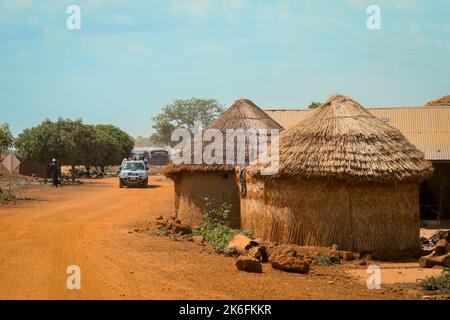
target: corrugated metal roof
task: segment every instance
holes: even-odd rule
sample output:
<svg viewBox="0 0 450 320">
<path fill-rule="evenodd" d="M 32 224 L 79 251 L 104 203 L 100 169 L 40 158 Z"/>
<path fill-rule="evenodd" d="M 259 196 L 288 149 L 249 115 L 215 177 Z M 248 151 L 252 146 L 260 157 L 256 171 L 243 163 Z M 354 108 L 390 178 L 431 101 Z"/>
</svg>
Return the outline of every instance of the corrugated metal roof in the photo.
<svg viewBox="0 0 450 320">
<path fill-rule="evenodd" d="M 450 160 L 450 106 L 444 107 L 429 107 L 417 107 L 367 108 L 372 114 L 392 126 L 400 130 L 410 142 L 414 144 L 417 148 L 425 153 L 426 160 Z M 295 109 L 283 110 L 266 110 L 266 113 L 286 129 L 288 129 L 298 123 L 307 118 L 313 110 L 303 109 Z"/>
</svg>

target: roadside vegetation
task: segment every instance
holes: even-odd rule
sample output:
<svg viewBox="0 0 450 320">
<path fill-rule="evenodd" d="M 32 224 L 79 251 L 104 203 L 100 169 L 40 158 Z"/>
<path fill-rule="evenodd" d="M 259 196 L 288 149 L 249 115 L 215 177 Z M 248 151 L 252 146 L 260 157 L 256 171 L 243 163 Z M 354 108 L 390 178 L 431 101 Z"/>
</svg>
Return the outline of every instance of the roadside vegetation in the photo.
<svg viewBox="0 0 450 320">
<path fill-rule="evenodd" d="M 0 202 L 11 202 L 15 200 L 16 200 L 16 196 L 13 193 L 9 192 L 2 192 L 0 189 Z"/>
<path fill-rule="evenodd" d="M 436 291 L 448 294 L 450 294 L 450 268 L 445 268 L 440 276 L 428 277 L 423 280 L 420 281 L 420 286 L 424 289 L 428 291 Z"/>
<path fill-rule="evenodd" d="M 326 254 L 324 254 L 312 260 L 313 264 L 321 266 L 329 266 L 337 264 L 341 263 L 340 262 L 338 257 L 336 257 Z"/>
<path fill-rule="evenodd" d="M 43 164 L 47 164 L 52 158 L 56 158 L 60 165 L 68 165 L 72 167 L 72 174 L 76 166 L 84 166 L 87 172 L 93 167 L 97 167 L 104 173 L 105 167 L 120 164 L 124 157 L 128 157 L 134 145 L 133 139 L 126 133 L 117 127 L 110 125 L 88 125 L 83 123 L 82 120 L 73 120 L 60 118 L 57 122 L 46 120 L 36 127 L 25 129 L 15 140 L 15 145 L 21 158 Z"/>
<path fill-rule="evenodd" d="M 230 255 L 234 253 L 227 249 L 227 246 L 236 234 L 243 233 L 239 230 L 233 229 L 228 225 L 228 218 L 232 209 L 232 205 L 227 203 L 223 203 L 219 205 L 214 205 L 214 200 L 206 196 L 204 199 L 207 210 L 204 214 L 204 221 L 202 225 L 194 230 L 192 235 L 203 236 L 204 240 L 213 247 L 215 252 Z M 250 235 L 247 231 L 246 235 Z"/>
</svg>

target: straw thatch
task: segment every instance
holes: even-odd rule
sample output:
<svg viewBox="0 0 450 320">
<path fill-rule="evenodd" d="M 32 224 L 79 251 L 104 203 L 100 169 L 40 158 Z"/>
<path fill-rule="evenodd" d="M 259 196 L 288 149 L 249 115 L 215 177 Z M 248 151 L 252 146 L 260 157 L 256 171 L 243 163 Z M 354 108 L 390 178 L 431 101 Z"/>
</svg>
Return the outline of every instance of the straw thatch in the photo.
<svg viewBox="0 0 450 320">
<path fill-rule="evenodd" d="M 182 164 L 178 165 L 170 164 L 165 168 L 164 175 L 169 176 L 184 172 L 207 171 L 225 171 L 230 172 L 235 170 L 235 164 L 226 164 L 226 132 L 228 129 L 239 130 L 266 130 L 269 135 L 272 129 L 284 130 L 276 121 L 271 118 L 261 109 L 251 101 L 246 99 L 241 99 L 236 101 L 233 105 L 205 129 L 205 131 L 209 129 L 218 129 L 222 134 L 224 139 L 223 144 L 223 164 L 194 164 L 194 153 L 199 150 L 194 147 L 194 143 L 192 141 L 191 164 Z M 235 160 L 237 149 L 237 138 L 234 141 L 234 148 Z M 246 159 L 249 159 L 248 154 L 253 150 L 250 148 L 246 148 Z M 208 143 L 204 143 L 201 147 L 203 151 Z"/>
<path fill-rule="evenodd" d="M 203 222 L 203 215 L 207 209 L 205 205 L 205 198 L 208 198 L 212 205 L 219 205 L 227 203 L 232 205 L 232 211 L 229 217 L 229 224 L 236 228 L 240 228 L 240 200 L 238 183 L 234 174 L 235 164 L 226 164 L 226 129 L 241 130 L 252 130 L 266 129 L 270 135 L 271 128 L 280 130 L 283 128 L 269 117 L 257 106 L 249 100 L 241 99 L 236 102 L 206 129 L 218 129 L 223 135 L 223 164 L 184 164 L 179 165 L 169 164 L 163 173 L 175 181 L 175 205 L 176 215 L 185 223 L 197 226 Z M 191 159 L 193 163 L 196 150 L 192 148 Z M 246 159 L 252 150 L 249 148 L 245 150 Z M 234 142 L 235 156 L 237 151 L 237 138 Z M 203 151 L 208 142 L 201 146 Z"/>
<path fill-rule="evenodd" d="M 384 183 L 405 182 L 418 182 L 424 180 L 432 174 L 432 167 L 430 162 L 424 160 L 424 155 L 404 137 L 400 131 L 376 118 L 355 101 L 348 97 L 339 95 L 331 97 L 309 117 L 296 126 L 282 133 L 280 141 L 280 159 L 279 172 L 271 178 L 289 177 L 302 178 L 322 178 L 342 180 L 354 182 L 380 182 Z M 259 167 L 253 167 L 253 172 Z"/>
<path fill-rule="evenodd" d="M 450 106 L 450 95 L 449 95 L 442 97 L 438 99 L 433 100 L 427 103 L 426 106 Z"/>
<path fill-rule="evenodd" d="M 252 230 L 256 236 L 272 241 L 312 246 L 331 246 L 335 244 L 342 249 L 376 253 L 380 255 L 404 252 L 419 246 L 419 182 L 432 174 L 432 164 L 423 159 L 422 153 L 409 143 L 399 131 L 377 119 L 350 98 L 338 95 L 332 97 L 307 119 L 295 127 L 280 134 L 280 170 L 276 175 L 266 177 L 259 175 L 260 165 L 248 166 L 247 177 L 247 196 L 241 202 L 241 224 L 244 229 Z"/>
</svg>

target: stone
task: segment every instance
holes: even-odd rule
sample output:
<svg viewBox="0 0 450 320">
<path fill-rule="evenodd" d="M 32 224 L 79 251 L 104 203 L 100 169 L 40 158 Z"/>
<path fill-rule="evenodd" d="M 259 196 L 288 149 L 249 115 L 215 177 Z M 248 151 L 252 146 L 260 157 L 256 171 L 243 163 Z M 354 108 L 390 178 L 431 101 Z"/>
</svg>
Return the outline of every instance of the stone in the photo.
<svg viewBox="0 0 450 320">
<path fill-rule="evenodd" d="M 199 243 L 200 244 L 204 242 L 204 237 L 200 235 L 196 235 L 198 236 L 193 236 L 192 239 L 195 243 Z"/>
<path fill-rule="evenodd" d="M 227 247 L 228 250 L 236 252 L 242 255 L 246 255 L 251 247 L 254 247 L 259 245 L 257 242 L 242 234 L 237 234 L 230 242 Z"/>
<path fill-rule="evenodd" d="M 192 233 L 192 230 L 190 226 L 181 224 L 173 223 L 171 227 L 171 231 L 174 233 L 182 235 L 188 234 Z"/>
<path fill-rule="evenodd" d="M 283 251 L 272 254 L 269 259 L 272 267 L 276 269 L 288 272 L 298 273 L 305 274 L 309 272 L 310 268 L 311 260 L 309 259 L 305 259 L 305 257 L 296 251 L 290 250 L 283 250 Z"/>
<path fill-rule="evenodd" d="M 354 260 L 354 256 L 352 252 L 348 251 L 343 251 L 342 253 L 342 257 L 344 261 L 350 261 Z"/>
<path fill-rule="evenodd" d="M 248 256 L 244 256 L 240 255 L 236 261 L 236 266 L 238 270 L 255 273 L 262 273 L 262 266 L 260 261 Z"/>
<path fill-rule="evenodd" d="M 447 249 L 448 241 L 445 239 L 441 239 L 436 243 L 435 248 L 435 253 L 438 255 L 443 255 L 447 253 Z"/>
<path fill-rule="evenodd" d="M 330 261 L 334 264 L 339 264 L 340 262 L 340 256 L 336 255 L 330 255 L 329 257 Z"/>
<path fill-rule="evenodd" d="M 419 263 L 422 268 L 432 268 L 437 265 L 439 266 L 450 267 L 450 253 L 445 255 L 437 256 L 435 252 L 427 256 L 424 256 L 419 259 Z"/>
<path fill-rule="evenodd" d="M 248 254 L 249 256 L 258 260 L 264 263 L 268 262 L 268 254 L 266 248 L 263 246 L 258 246 L 256 247 L 251 247 L 248 252 Z"/>
</svg>

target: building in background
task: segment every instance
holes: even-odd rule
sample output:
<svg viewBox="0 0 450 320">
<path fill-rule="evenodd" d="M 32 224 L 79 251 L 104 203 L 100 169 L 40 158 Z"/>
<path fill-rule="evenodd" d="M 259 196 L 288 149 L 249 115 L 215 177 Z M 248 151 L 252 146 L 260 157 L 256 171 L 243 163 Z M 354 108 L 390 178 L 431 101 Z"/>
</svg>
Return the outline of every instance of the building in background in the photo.
<svg viewBox="0 0 450 320">
<path fill-rule="evenodd" d="M 372 114 L 384 122 L 400 130 L 407 139 L 425 154 L 425 159 L 432 162 L 435 171 L 433 177 L 421 185 L 421 211 L 423 219 L 432 219 L 441 218 L 450 219 L 450 96 L 448 96 L 429 103 L 423 107 L 393 107 L 367 108 Z M 291 128 L 311 115 L 314 110 L 304 109 L 272 109 L 265 112 L 286 129 Z M 449 104 L 446 106 L 443 105 L 444 102 Z M 438 106 L 433 106 L 433 104 L 438 104 Z"/>
</svg>

